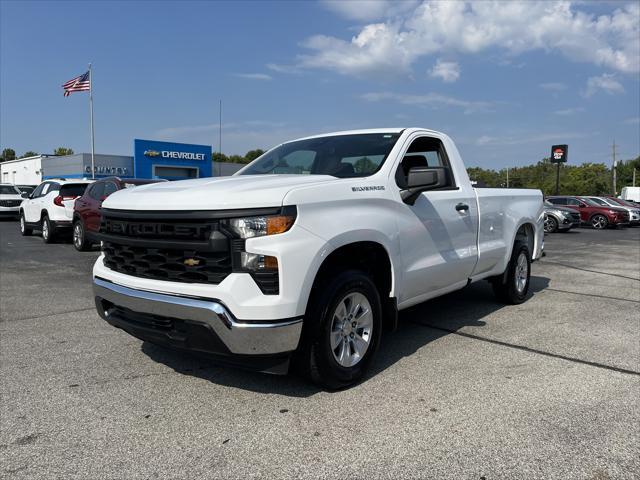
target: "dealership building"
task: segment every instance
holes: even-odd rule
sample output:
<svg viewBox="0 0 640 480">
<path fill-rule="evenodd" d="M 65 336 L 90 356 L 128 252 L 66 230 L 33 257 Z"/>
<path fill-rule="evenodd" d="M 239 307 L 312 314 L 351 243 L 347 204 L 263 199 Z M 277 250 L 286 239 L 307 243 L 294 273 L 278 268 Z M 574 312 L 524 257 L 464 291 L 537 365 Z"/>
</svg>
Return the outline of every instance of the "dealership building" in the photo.
<svg viewBox="0 0 640 480">
<path fill-rule="evenodd" d="M 95 154 L 95 178 L 114 176 L 125 178 L 160 178 L 171 180 L 208 177 L 234 173 L 236 169 L 227 167 L 221 170 L 217 164 L 215 173 L 212 168 L 212 146 L 134 139 L 133 156 Z M 37 184 L 41 181 L 52 178 L 91 178 L 92 161 L 90 152 L 63 156 L 41 155 L 0 163 L 0 178 L 3 183 L 9 183 L 29 185 Z"/>
</svg>

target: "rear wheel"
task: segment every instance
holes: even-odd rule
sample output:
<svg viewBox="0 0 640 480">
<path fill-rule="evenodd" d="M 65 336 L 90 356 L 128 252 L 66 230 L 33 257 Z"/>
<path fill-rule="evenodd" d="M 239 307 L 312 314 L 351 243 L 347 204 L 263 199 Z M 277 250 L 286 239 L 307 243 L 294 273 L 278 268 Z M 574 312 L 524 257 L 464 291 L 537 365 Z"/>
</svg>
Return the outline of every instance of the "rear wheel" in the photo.
<svg viewBox="0 0 640 480">
<path fill-rule="evenodd" d="M 55 239 L 55 228 L 47 215 L 45 214 L 42 220 L 42 237 L 45 243 L 53 243 Z"/>
<path fill-rule="evenodd" d="M 608 225 L 608 220 L 606 216 L 599 214 L 595 214 L 591 219 L 591 224 L 594 229 L 603 229 L 607 227 Z"/>
<path fill-rule="evenodd" d="M 24 236 L 28 236 L 32 235 L 33 230 L 26 225 L 26 221 L 24 217 L 24 212 L 20 212 L 20 227 L 21 235 Z"/>
<path fill-rule="evenodd" d="M 323 291 L 311 302 L 305 319 L 308 329 L 305 333 L 301 355 L 306 372 L 314 382 L 328 389 L 344 388 L 357 382 L 362 378 L 375 355 L 381 338 L 382 322 L 381 304 L 379 294 L 370 277 L 360 271 L 350 270 L 338 274 L 326 283 Z"/>
<path fill-rule="evenodd" d="M 91 247 L 91 243 L 86 240 L 84 224 L 83 224 L 82 220 L 79 219 L 74 222 L 73 227 L 73 244 L 75 248 L 79 251 L 88 251 Z"/>
<path fill-rule="evenodd" d="M 545 217 L 544 224 L 544 231 L 547 233 L 553 233 L 557 231 L 558 227 L 558 222 L 554 217 L 550 215 L 546 215 Z"/>
<path fill-rule="evenodd" d="M 505 273 L 493 279 L 492 284 L 494 293 L 499 300 L 505 303 L 512 304 L 519 304 L 524 302 L 528 292 L 530 280 L 530 254 L 528 246 L 523 242 L 519 241 L 514 244 L 513 252 Z"/>
</svg>

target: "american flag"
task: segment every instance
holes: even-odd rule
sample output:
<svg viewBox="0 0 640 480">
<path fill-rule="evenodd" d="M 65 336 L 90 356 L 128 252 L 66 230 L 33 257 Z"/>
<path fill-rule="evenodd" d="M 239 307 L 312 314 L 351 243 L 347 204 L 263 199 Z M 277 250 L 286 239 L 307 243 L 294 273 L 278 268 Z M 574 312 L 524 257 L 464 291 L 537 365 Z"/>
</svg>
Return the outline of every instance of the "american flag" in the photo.
<svg viewBox="0 0 640 480">
<path fill-rule="evenodd" d="M 78 91 L 87 91 L 91 89 L 90 82 L 90 73 L 88 70 L 87 72 L 66 82 L 62 86 L 64 90 L 64 95 L 65 97 L 70 95 L 70 93 Z"/>
</svg>

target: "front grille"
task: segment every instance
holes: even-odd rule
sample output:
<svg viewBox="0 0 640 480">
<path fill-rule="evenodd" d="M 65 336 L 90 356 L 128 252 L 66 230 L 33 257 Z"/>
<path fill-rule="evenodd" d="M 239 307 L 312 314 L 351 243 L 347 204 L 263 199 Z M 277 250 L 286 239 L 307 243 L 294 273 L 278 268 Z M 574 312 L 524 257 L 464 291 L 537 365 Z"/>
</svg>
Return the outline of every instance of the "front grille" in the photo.
<svg viewBox="0 0 640 480">
<path fill-rule="evenodd" d="M 20 205 L 22 202 L 22 200 L 0 200 L 0 206 L 3 207 L 15 207 L 20 206 Z"/>
<path fill-rule="evenodd" d="M 231 260 L 229 252 L 213 252 L 179 249 L 150 248 L 139 246 L 132 246 L 106 241 L 102 243 L 105 256 L 104 263 L 111 270 L 138 277 L 188 283 L 206 283 L 219 284 L 231 271 Z"/>
<path fill-rule="evenodd" d="M 100 235 L 104 257 L 104 265 L 111 270 L 136 277 L 185 283 L 196 283 L 219 284 L 232 272 L 249 273 L 264 294 L 274 295 L 279 293 L 279 274 L 277 270 L 257 272 L 242 269 L 240 259 L 245 247 L 245 240 L 238 238 L 227 226 L 229 217 L 221 217 L 218 212 L 123 212 L 103 209 Z"/>
</svg>

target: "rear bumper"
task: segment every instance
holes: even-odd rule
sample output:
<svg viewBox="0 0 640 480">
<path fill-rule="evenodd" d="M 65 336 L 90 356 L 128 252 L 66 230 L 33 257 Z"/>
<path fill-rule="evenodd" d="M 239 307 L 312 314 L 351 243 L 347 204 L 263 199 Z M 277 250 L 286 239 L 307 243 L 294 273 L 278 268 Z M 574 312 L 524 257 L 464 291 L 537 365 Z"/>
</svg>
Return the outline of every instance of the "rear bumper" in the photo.
<svg viewBox="0 0 640 480">
<path fill-rule="evenodd" d="M 95 276 L 93 286 L 96 307 L 99 315 L 109 323 L 143 340 L 192 351 L 229 357 L 282 355 L 290 353 L 297 348 L 302 328 L 302 318 L 264 321 L 243 321 L 236 319 L 226 306 L 216 300 L 182 296 L 177 296 L 133 289 L 107 281 Z"/>
</svg>

